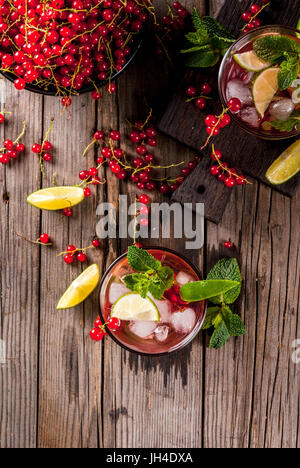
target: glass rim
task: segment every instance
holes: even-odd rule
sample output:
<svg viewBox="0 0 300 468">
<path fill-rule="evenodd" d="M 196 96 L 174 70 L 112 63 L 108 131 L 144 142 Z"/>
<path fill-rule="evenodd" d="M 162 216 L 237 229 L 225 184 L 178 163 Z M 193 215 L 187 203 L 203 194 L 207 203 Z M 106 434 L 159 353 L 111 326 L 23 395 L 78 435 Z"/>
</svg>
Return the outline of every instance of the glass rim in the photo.
<svg viewBox="0 0 300 468">
<path fill-rule="evenodd" d="M 226 62 L 231 53 L 233 48 L 237 46 L 239 43 L 244 41 L 252 35 L 261 33 L 265 31 L 275 31 L 279 29 L 294 33 L 295 34 L 299 34 L 300 30 L 289 26 L 281 25 L 266 25 L 251 30 L 247 33 L 238 38 L 231 46 L 226 53 L 222 60 L 219 71 L 218 78 L 218 90 L 222 105 L 226 108 L 228 107 L 227 100 L 223 92 L 223 88 L 222 83 L 224 72 Z M 230 115 L 237 124 L 248 133 L 256 137 L 267 140 L 272 141 L 276 141 L 283 140 L 295 137 L 300 134 L 300 129 L 295 131 L 283 134 L 271 134 L 265 131 L 260 130 L 256 130 L 245 123 L 235 114 L 229 110 Z"/>
<path fill-rule="evenodd" d="M 137 355 L 151 357 L 158 357 L 170 355 L 184 349 L 187 345 L 191 343 L 201 330 L 203 324 L 206 317 L 208 301 L 206 300 L 204 301 L 204 311 L 202 319 L 198 321 L 191 333 L 184 338 L 182 342 L 178 343 L 177 348 L 167 351 L 159 353 L 147 353 L 133 349 L 119 341 L 112 332 L 108 329 L 106 330 L 111 339 L 124 349 L 128 351 Z M 144 251 L 145 250 L 154 250 L 158 251 L 167 252 L 174 255 L 189 265 L 200 280 L 202 276 L 200 272 L 196 266 L 187 258 L 183 255 L 169 248 L 165 247 L 151 247 L 145 247 Z M 106 278 L 111 271 L 123 258 L 127 256 L 127 251 L 113 261 L 106 271 L 101 280 L 99 290 L 99 305 L 100 313 L 99 311 L 100 318 L 103 324 L 105 321 L 102 312 L 101 306 L 101 302 L 100 298 L 103 285 Z"/>
</svg>

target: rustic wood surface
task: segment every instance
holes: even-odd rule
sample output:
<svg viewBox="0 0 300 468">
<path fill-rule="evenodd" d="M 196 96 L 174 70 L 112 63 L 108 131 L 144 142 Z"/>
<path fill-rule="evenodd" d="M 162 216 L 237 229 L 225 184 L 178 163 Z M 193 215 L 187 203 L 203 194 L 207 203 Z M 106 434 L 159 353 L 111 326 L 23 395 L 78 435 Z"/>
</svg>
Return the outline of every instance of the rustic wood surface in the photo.
<svg viewBox="0 0 300 468">
<path fill-rule="evenodd" d="M 1 269 L 0 338 L 6 345 L 5 359 L 0 360 L 0 448 L 109 447 L 300 447 L 300 399 L 299 395 L 300 367 L 292 363 L 292 342 L 300 336 L 300 323 L 297 313 L 299 297 L 299 219 L 300 197 L 299 191 L 292 200 L 257 182 L 232 192 L 223 220 L 218 226 L 206 221 L 205 247 L 199 252 L 190 252 L 189 257 L 205 273 L 221 255 L 227 254 L 220 245 L 230 238 L 236 246 L 233 253 L 240 259 L 244 281 L 243 292 L 237 310 L 246 322 L 248 335 L 232 341 L 220 352 L 207 349 L 207 336 L 202 332 L 189 348 L 170 357 L 151 359 L 128 354 L 109 339 L 100 344 L 92 343 L 87 335 L 97 314 L 98 300 L 96 291 L 79 309 L 57 312 L 54 306 L 67 284 L 81 271 L 79 266 L 67 266 L 54 254 L 70 242 L 87 246 L 95 230 L 97 202 L 107 200 L 116 203 L 118 193 L 134 193 L 134 188 L 107 174 L 108 183 L 76 210 L 73 217 L 66 219 L 59 213 L 42 213 L 26 204 L 26 195 L 41 187 L 51 185 L 54 173 L 58 184 L 73 184 L 80 169 L 93 165 L 94 155 L 91 150 L 85 163 L 80 152 L 90 140 L 95 128 L 109 129 L 119 127 L 124 136 L 126 132 L 125 120 L 144 116 L 144 96 L 153 100 L 164 82 L 161 71 L 157 71 L 141 56 L 118 81 L 118 93 L 95 104 L 88 95 L 73 99 L 71 119 L 62 113 L 60 103 L 54 98 L 16 91 L 8 81 L 0 80 L 0 106 L 13 111 L 8 125 L 0 128 L 1 136 L 18 134 L 25 119 L 28 125 L 25 141 L 28 148 L 45 134 L 53 115 L 55 119 L 51 140 L 56 148 L 54 162 L 46 167 L 46 177 L 42 179 L 36 159 L 29 151 L 11 166 L 0 168 Z M 104 243 L 102 249 L 88 255 L 104 270 L 128 245 L 123 241 L 111 240 Z M 162 136 L 158 153 L 165 162 L 192 158 L 193 152 Z M 16 237 L 15 231 L 33 239 L 46 230 L 56 241 L 52 249 L 33 246 Z M 216 14 L 221 1 L 185 0 L 186 7 L 197 6 L 203 14 L 210 3 L 210 12 Z M 184 242 L 171 239 L 165 245 L 181 251 Z"/>
</svg>

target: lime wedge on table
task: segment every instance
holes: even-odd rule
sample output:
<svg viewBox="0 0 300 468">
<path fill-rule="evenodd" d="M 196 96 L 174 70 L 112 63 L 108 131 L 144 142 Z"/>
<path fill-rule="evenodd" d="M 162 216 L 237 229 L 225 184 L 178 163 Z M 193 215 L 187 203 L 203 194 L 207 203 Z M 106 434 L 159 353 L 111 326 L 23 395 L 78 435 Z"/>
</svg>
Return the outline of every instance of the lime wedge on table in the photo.
<svg viewBox="0 0 300 468">
<path fill-rule="evenodd" d="M 249 71 L 258 72 L 263 70 L 269 67 L 271 65 L 268 63 L 264 62 L 258 58 L 254 51 L 250 51 L 239 54 L 234 54 L 233 57 L 236 62 L 243 68 Z"/>
<path fill-rule="evenodd" d="M 80 187 L 65 186 L 63 187 L 52 187 L 39 190 L 33 193 L 27 197 L 28 203 L 38 208 L 46 210 L 59 210 L 77 205 L 84 200 L 84 190 Z"/>
<path fill-rule="evenodd" d="M 298 140 L 282 153 L 276 161 L 271 165 L 266 174 L 266 178 L 273 184 L 276 185 L 281 184 L 287 181 L 294 176 L 300 171 L 300 140 Z"/>
<path fill-rule="evenodd" d="M 100 270 L 97 264 L 93 264 L 85 270 L 74 280 L 58 302 L 57 309 L 66 309 L 74 307 L 81 303 L 89 296 L 99 283 L 100 277 Z"/>
<path fill-rule="evenodd" d="M 116 301 L 112 309 L 111 314 L 112 317 L 115 317 L 121 320 L 148 321 L 160 321 L 160 315 L 157 307 L 153 301 L 149 298 L 143 298 L 138 294 L 134 293 L 130 293 L 122 296 Z"/>
<path fill-rule="evenodd" d="M 257 110 L 260 116 L 263 117 L 266 111 L 275 95 L 278 90 L 278 78 L 279 68 L 273 68 L 275 67 L 264 70 L 262 73 L 261 72 L 254 82 L 252 91 L 254 103 Z"/>
<path fill-rule="evenodd" d="M 208 299 L 223 294 L 232 289 L 240 285 L 240 283 L 235 281 L 227 280 L 205 280 L 201 281 L 188 283 L 182 286 L 180 290 L 180 295 L 183 300 L 187 302 L 195 302 Z"/>
</svg>

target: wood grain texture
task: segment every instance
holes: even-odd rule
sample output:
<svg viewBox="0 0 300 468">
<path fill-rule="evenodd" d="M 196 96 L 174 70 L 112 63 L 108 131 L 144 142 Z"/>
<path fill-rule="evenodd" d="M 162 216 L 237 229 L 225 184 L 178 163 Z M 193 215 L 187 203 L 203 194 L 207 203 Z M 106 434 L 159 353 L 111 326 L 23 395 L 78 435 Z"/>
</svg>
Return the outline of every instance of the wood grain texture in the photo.
<svg viewBox="0 0 300 468">
<path fill-rule="evenodd" d="M 62 112 L 60 104 L 55 98 L 45 98 L 25 92 L 19 93 L 7 82 L 0 81 L 1 105 L 14 112 L 5 127 L 0 126 L 1 137 L 19 133 L 24 117 L 29 125 L 26 136 L 27 154 L 11 165 L 0 169 L 1 268 L 0 337 L 8 345 L 5 363 L 0 363 L 0 447 L 66 447 L 149 448 L 224 447 L 300 447 L 300 406 L 299 391 L 300 367 L 292 362 L 292 341 L 300 337 L 299 306 L 299 231 L 300 196 L 299 191 L 292 200 L 257 182 L 231 193 L 226 213 L 219 225 L 209 222 L 205 226 L 205 247 L 199 251 L 189 251 L 185 253 L 205 274 L 221 256 L 238 256 L 244 278 L 242 295 L 235 309 L 245 320 L 248 332 L 245 337 L 232 340 L 219 352 L 207 349 L 208 334 L 201 333 L 187 349 L 170 357 L 151 359 L 128 353 L 111 340 L 96 344 L 89 339 L 88 333 L 98 313 L 99 304 L 97 291 L 79 308 L 56 312 L 55 306 L 60 295 L 83 268 L 78 265 L 68 266 L 55 255 L 70 243 L 80 246 L 90 245 L 98 218 L 95 213 L 98 202 L 110 200 L 117 207 L 119 193 L 126 194 L 133 200 L 137 189 L 129 183 L 121 183 L 107 170 L 107 185 L 97 188 L 97 194 L 74 209 L 74 216 L 68 219 L 57 213 L 42 213 L 26 204 L 26 195 L 41 186 L 51 185 L 54 173 L 58 184 L 77 183 L 79 171 L 94 166 L 95 153 L 92 149 L 84 160 L 82 150 L 91 139 L 95 129 L 119 128 L 127 151 L 133 154 L 135 148 L 125 138 L 129 130 L 124 119 L 134 120 L 145 115 L 145 97 L 155 110 L 170 82 L 164 63 L 160 69 L 142 53 L 118 80 L 118 92 L 113 96 L 106 96 L 96 105 L 89 96 L 74 97 L 70 118 Z M 31 154 L 29 147 L 46 133 L 52 115 L 55 119 L 50 139 L 55 148 L 53 163 L 45 165 L 46 177 L 42 179 L 36 157 Z M 193 151 L 161 135 L 155 153 L 162 164 L 193 159 Z M 127 246 L 127 240 L 111 239 L 103 241 L 102 249 L 89 252 L 89 258 L 104 270 Z M 13 229 L 35 240 L 41 232 L 49 232 L 55 243 L 52 248 L 33 246 L 12 234 Z M 172 237 L 158 243 L 184 253 L 185 242 Z M 197 8 L 206 13 L 204 0 L 185 0 L 184 5 Z M 232 251 L 225 250 L 222 245 L 228 238 L 235 244 Z M 216 0 L 210 2 L 211 12 L 217 11 L 223 3 Z M 164 200 L 157 193 L 150 195 L 153 201 Z M 157 1 L 162 12 L 165 7 Z"/>
</svg>

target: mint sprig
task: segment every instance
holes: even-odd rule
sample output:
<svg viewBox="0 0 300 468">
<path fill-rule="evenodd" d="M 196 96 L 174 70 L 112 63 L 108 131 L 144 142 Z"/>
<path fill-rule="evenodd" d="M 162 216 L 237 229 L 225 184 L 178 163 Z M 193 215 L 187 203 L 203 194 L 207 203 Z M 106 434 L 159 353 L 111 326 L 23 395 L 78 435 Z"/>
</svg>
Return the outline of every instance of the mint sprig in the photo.
<svg viewBox="0 0 300 468">
<path fill-rule="evenodd" d="M 214 66 L 226 52 L 230 46 L 234 41 L 234 39 L 223 26 L 214 19 L 208 16 L 201 17 L 195 8 L 192 12 L 192 19 L 195 30 L 194 32 L 189 32 L 186 36 L 187 46 L 180 52 L 184 54 L 190 54 L 186 62 L 187 66 L 205 68 Z"/>
<path fill-rule="evenodd" d="M 200 282 L 190 283 L 181 287 L 181 294 L 183 299 L 188 292 L 191 298 L 193 293 L 195 300 L 201 300 L 200 294 L 204 294 L 207 299 L 215 305 L 208 308 L 206 317 L 202 329 L 208 329 L 214 326 L 214 331 L 210 340 L 209 348 L 219 349 L 233 336 L 239 336 L 246 333 L 245 326 L 240 317 L 232 312 L 229 305 L 234 303 L 240 295 L 241 287 L 241 276 L 239 266 L 236 259 L 222 259 L 214 266 L 207 276 L 207 280 Z M 217 296 L 215 294 L 217 283 L 222 288 Z"/>
<path fill-rule="evenodd" d="M 163 266 L 160 261 L 157 260 L 148 252 L 135 246 L 129 246 L 127 256 L 130 267 L 138 273 L 126 275 L 123 280 L 128 289 L 139 294 L 144 298 L 145 298 L 149 292 L 156 300 L 161 300 L 165 291 L 171 288 L 174 280 L 174 273 L 172 269 L 166 266 Z"/>
<path fill-rule="evenodd" d="M 253 48 L 257 56 L 262 60 L 273 65 L 279 64 L 280 70 L 278 77 L 278 85 L 280 90 L 284 90 L 291 86 L 294 80 L 298 77 L 300 66 L 300 45 L 295 41 L 286 36 L 278 35 L 280 36 L 273 36 L 272 35 L 259 38 L 253 43 Z"/>
<path fill-rule="evenodd" d="M 281 120 L 270 121 L 270 124 L 276 129 L 282 132 L 292 132 L 295 127 L 299 130 L 300 122 L 300 109 L 296 109 L 291 115 L 288 119 L 283 121 Z"/>
</svg>

